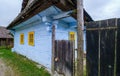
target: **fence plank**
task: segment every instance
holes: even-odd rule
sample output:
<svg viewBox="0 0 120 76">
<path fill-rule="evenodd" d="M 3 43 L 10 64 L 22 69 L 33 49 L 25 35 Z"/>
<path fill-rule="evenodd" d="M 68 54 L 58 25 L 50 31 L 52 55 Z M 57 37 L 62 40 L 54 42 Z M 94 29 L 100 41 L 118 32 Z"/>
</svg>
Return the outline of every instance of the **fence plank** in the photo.
<svg viewBox="0 0 120 76">
<path fill-rule="evenodd" d="M 90 39 L 88 40 L 87 41 L 87 57 L 86 55 L 87 59 L 87 73 L 88 71 L 87 75 L 90 76 L 98 76 L 98 51 L 99 47 L 98 49 L 99 42 L 98 44 L 99 40 L 99 36 L 98 31 L 87 31 L 87 39 Z"/>
<path fill-rule="evenodd" d="M 120 46 L 120 19 L 109 19 L 107 20 L 103 20 L 99 22 L 101 23 L 97 22 L 94 22 L 86 23 L 90 26 L 87 26 L 87 69 L 88 75 L 86 76 L 120 76 L 120 50 L 119 52 Z M 94 25 L 98 24 L 98 27 Z M 99 69 L 95 71 L 96 68 L 97 68 Z M 106 28 L 107 29 L 102 29 L 102 28 Z M 96 65 L 97 62 L 99 65 Z M 113 27 L 110 29 L 108 28 Z M 93 29 L 91 30 L 88 29 Z M 98 32 L 99 30 L 99 34 Z M 98 66 L 100 65 L 100 67 Z"/>
<path fill-rule="evenodd" d="M 118 30 L 117 35 L 117 65 L 116 67 L 117 69 L 116 68 L 117 76 L 120 76 L 120 20 L 119 18 L 117 22 L 118 26 L 118 28 L 117 32 Z"/>
<path fill-rule="evenodd" d="M 114 61 L 115 53 L 114 55 L 115 47 L 115 30 L 102 30 L 101 33 L 101 38 L 99 39 L 101 39 L 100 43 L 100 47 L 98 48 L 102 49 L 100 51 L 100 76 L 114 76 Z"/>
</svg>

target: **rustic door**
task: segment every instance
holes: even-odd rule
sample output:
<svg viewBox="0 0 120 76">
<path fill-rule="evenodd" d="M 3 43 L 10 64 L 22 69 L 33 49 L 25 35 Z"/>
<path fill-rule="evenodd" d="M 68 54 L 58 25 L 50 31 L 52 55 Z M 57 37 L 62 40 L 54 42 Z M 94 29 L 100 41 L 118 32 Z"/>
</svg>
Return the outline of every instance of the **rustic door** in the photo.
<svg viewBox="0 0 120 76">
<path fill-rule="evenodd" d="M 55 63 L 54 61 L 55 65 L 55 68 L 54 66 L 55 71 L 59 74 L 62 74 L 64 76 L 73 76 L 73 51 L 74 47 L 73 46 L 73 42 L 72 41 L 64 40 L 56 40 L 55 43 L 55 59 L 54 57 L 55 61 L 54 59 Z"/>
</svg>

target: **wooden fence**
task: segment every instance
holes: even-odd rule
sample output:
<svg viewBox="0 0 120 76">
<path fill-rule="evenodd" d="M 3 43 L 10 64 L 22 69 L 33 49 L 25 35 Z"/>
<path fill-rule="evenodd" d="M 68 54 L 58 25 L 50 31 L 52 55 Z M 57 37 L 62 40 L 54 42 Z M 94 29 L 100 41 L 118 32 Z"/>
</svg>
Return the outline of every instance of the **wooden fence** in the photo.
<svg viewBox="0 0 120 76">
<path fill-rule="evenodd" d="M 107 20 L 99 21 L 87 23 L 87 32 L 86 30 L 87 36 L 87 76 L 120 76 L 120 19 L 109 19 Z"/>
<path fill-rule="evenodd" d="M 13 47 L 13 39 L 11 38 L 0 38 L 0 47 Z"/>
<path fill-rule="evenodd" d="M 73 42 L 72 41 L 64 40 L 56 40 L 55 43 L 55 68 L 54 66 L 55 70 L 56 71 L 60 74 L 64 75 L 65 76 L 73 76 L 73 51 L 74 47 L 73 46 Z"/>
</svg>

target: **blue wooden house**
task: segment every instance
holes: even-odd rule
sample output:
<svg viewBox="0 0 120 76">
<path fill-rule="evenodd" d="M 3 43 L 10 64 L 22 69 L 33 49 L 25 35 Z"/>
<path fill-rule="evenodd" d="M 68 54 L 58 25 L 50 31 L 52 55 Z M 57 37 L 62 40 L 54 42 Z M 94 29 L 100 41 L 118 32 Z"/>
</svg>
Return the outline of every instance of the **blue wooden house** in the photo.
<svg viewBox="0 0 120 76">
<path fill-rule="evenodd" d="M 56 39 L 59 40 L 66 40 L 73 39 L 76 41 L 77 39 L 76 34 L 77 26 L 76 13 L 74 13 L 76 8 L 76 0 L 23 0 L 22 8 L 20 13 L 15 19 L 7 28 L 11 30 L 11 32 L 14 36 L 14 46 L 12 49 L 12 51 L 14 51 L 27 57 L 32 60 L 41 64 L 48 68 L 51 68 L 51 64 L 52 46 L 52 26 L 55 25 L 56 32 Z M 89 21 L 93 20 L 91 18 L 85 10 L 84 11 L 84 19 L 85 21 Z"/>
</svg>

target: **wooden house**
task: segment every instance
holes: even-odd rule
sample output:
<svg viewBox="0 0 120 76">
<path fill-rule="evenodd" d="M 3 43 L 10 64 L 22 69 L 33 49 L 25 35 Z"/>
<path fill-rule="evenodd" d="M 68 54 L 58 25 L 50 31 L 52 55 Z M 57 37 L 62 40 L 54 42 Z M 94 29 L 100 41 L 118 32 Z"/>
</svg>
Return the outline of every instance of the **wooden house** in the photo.
<svg viewBox="0 0 120 76">
<path fill-rule="evenodd" d="M 13 45 L 13 38 L 11 34 L 10 36 L 10 31 L 8 30 L 4 27 L 0 26 L 0 47 L 12 47 Z"/>
<path fill-rule="evenodd" d="M 14 46 L 12 50 L 29 58 L 30 59 L 43 65 L 50 69 L 51 67 L 52 45 L 52 26 L 55 25 L 56 35 L 56 39 L 59 40 L 66 40 L 73 39 L 76 41 L 77 36 L 76 38 L 77 23 L 75 9 L 76 11 L 76 0 L 23 0 L 22 8 L 20 13 L 15 19 L 7 28 L 11 30 L 11 32 L 14 36 Z M 84 20 L 87 21 L 92 21 L 92 19 L 84 9 Z"/>
</svg>

